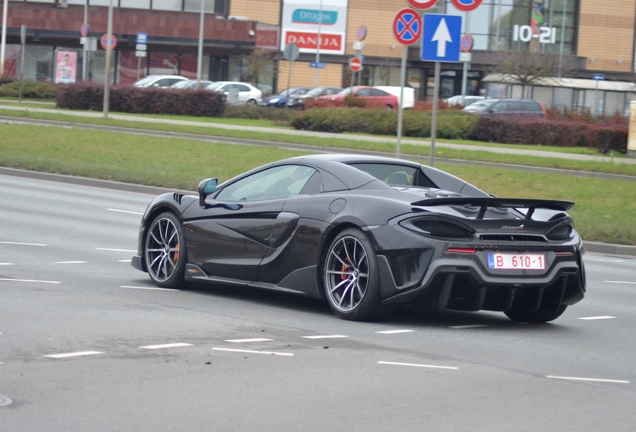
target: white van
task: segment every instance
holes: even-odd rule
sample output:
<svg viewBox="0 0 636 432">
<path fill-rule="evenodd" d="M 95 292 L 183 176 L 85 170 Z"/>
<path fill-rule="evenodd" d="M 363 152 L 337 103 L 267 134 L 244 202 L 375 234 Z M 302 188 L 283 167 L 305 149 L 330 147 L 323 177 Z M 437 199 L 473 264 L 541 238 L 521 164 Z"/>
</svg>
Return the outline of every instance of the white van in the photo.
<svg viewBox="0 0 636 432">
<path fill-rule="evenodd" d="M 404 102 L 402 105 L 403 108 L 413 108 L 415 99 L 414 100 L 414 95 L 415 89 L 411 87 L 406 87 L 405 85 L 404 90 Z M 374 86 L 374 87 L 387 92 L 397 97 L 399 102 L 401 103 L 400 98 L 400 86 Z"/>
</svg>

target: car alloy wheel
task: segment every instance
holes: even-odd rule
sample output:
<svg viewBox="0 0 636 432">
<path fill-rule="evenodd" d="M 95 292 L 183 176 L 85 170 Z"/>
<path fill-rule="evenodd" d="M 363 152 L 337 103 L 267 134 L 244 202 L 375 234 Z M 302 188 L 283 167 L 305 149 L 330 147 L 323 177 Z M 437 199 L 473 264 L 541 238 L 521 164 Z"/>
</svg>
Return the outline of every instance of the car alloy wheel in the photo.
<svg viewBox="0 0 636 432">
<path fill-rule="evenodd" d="M 149 275 L 154 283 L 163 287 L 176 287 L 184 283 L 184 272 L 186 259 L 185 254 L 185 247 L 182 229 L 178 220 L 172 213 L 163 213 L 154 220 L 147 234 L 144 249 L 146 266 L 148 270 Z"/>
<path fill-rule="evenodd" d="M 323 278 L 325 294 L 333 311 L 342 318 L 352 320 L 373 320 L 383 318 L 391 312 L 392 308 L 381 304 L 380 299 L 379 281 L 377 275 L 377 258 L 370 242 L 362 232 L 356 229 L 346 229 L 335 238 L 328 249 L 325 259 Z"/>
</svg>

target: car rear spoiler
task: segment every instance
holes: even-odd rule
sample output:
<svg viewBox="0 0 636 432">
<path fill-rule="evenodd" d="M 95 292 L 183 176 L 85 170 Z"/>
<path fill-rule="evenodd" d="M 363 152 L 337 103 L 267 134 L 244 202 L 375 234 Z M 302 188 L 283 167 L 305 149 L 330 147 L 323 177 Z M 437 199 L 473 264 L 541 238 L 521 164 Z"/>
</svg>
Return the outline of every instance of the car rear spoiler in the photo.
<svg viewBox="0 0 636 432">
<path fill-rule="evenodd" d="M 450 198 L 434 198 L 417 201 L 410 205 L 419 207 L 440 206 L 464 206 L 468 205 L 472 206 L 481 207 L 476 219 L 483 219 L 488 208 L 528 208 L 525 219 L 530 219 L 536 209 L 546 209 L 560 211 L 567 211 L 573 208 L 575 203 L 570 201 L 512 198 L 476 197 L 454 197 Z"/>
</svg>

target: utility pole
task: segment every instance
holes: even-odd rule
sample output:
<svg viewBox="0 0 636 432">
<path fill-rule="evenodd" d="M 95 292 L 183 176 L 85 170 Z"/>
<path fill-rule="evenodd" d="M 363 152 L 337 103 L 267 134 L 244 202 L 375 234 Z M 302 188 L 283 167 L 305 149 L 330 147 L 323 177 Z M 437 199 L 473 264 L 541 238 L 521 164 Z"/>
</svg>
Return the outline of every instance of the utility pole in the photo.
<svg viewBox="0 0 636 432">
<path fill-rule="evenodd" d="M 105 73 L 104 74 L 105 79 L 104 88 L 103 117 L 103 118 L 107 119 L 109 114 L 110 84 L 110 72 L 112 52 L 112 44 L 113 10 L 113 0 L 110 0 L 109 2 L 107 34 L 106 51 Z"/>
<path fill-rule="evenodd" d="M 2 25 L 2 30 L 0 44 L 0 77 L 1 79 L 4 75 L 5 52 L 6 42 L 7 18 L 8 14 L 8 0 L 4 0 L 3 6 Z"/>
</svg>

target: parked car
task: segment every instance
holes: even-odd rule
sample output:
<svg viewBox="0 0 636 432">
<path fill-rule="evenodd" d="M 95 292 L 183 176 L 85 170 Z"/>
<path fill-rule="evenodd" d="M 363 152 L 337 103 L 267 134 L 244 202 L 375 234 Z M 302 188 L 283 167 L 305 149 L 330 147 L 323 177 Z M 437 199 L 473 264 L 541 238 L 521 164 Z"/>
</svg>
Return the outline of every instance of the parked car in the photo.
<svg viewBox="0 0 636 432">
<path fill-rule="evenodd" d="M 239 104 L 256 105 L 262 103 L 262 91 L 248 83 L 225 81 L 217 81 L 207 87 L 207 90 L 222 92 L 226 95 L 227 101 L 230 104 Z"/>
<path fill-rule="evenodd" d="M 395 96 L 400 100 L 400 94 L 403 93 L 404 101 L 402 105 L 403 108 L 413 108 L 415 104 L 415 88 L 406 86 L 402 90 L 400 86 L 375 86 L 375 88 L 385 91 Z"/>
<path fill-rule="evenodd" d="M 179 75 L 149 75 L 134 83 L 133 86 L 138 87 L 154 87 L 165 88 L 170 87 L 178 82 L 185 81 L 189 79 Z"/>
<path fill-rule="evenodd" d="M 288 97 L 286 104 L 288 108 L 303 109 L 305 108 L 305 102 L 310 99 L 319 98 L 317 97 L 323 96 L 334 95 L 339 93 L 344 89 L 335 87 L 328 87 L 321 86 L 312 89 L 303 94 L 295 94 Z"/>
<path fill-rule="evenodd" d="M 483 96 L 467 95 L 463 97 L 461 95 L 457 95 L 449 98 L 444 101 L 450 106 L 460 105 L 469 106 L 478 101 L 484 100 L 486 98 Z"/>
<path fill-rule="evenodd" d="M 527 115 L 545 117 L 546 115 L 546 110 L 544 105 L 540 102 L 531 100 L 513 99 L 484 99 L 484 100 L 476 102 L 464 108 L 464 111 L 485 115 Z"/>
<path fill-rule="evenodd" d="M 379 108 L 394 109 L 398 107 L 398 98 L 395 96 L 385 91 L 369 86 L 355 86 L 346 88 L 336 95 L 324 96 L 319 97 L 318 100 L 326 100 L 339 102 L 343 100 L 348 96 L 363 98 L 369 108 Z"/>
<path fill-rule="evenodd" d="M 198 82 L 195 78 L 190 80 L 180 81 L 172 85 L 171 88 L 182 89 L 187 89 L 196 90 L 197 88 Z M 202 80 L 200 81 L 201 85 L 201 89 L 204 89 L 213 83 L 214 82 L 206 80 Z"/>
<path fill-rule="evenodd" d="M 303 95 L 308 92 L 311 88 L 303 87 L 296 87 L 284 90 L 276 94 L 263 99 L 262 105 L 267 107 L 285 108 L 288 98 L 294 95 Z"/>
<path fill-rule="evenodd" d="M 162 288 L 180 288 L 192 282 L 225 283 L 324 299 L 338 317 L 350 320 L 374 320 L 388 316 L 397 304 L 410 304 L 424 311 L 460 310 L 465 311 L 500 311 L 517 322 L 545 322 L 555 320 L 570 306 L 584 299 L 586 279 L 583 259 L 583 243 L 568 212 L 575 203 L 551 199 L 497 198 L 444 171 L 406 160 L 365 155 L 325 154 L 296 157 L 264 165 L 219 184 L 215 178 L 200 181 L 197 194 L 164 193 L 151 201 L 142 218 L 133 267 L 148 273 L 151 282 Z"/>
</svg>

